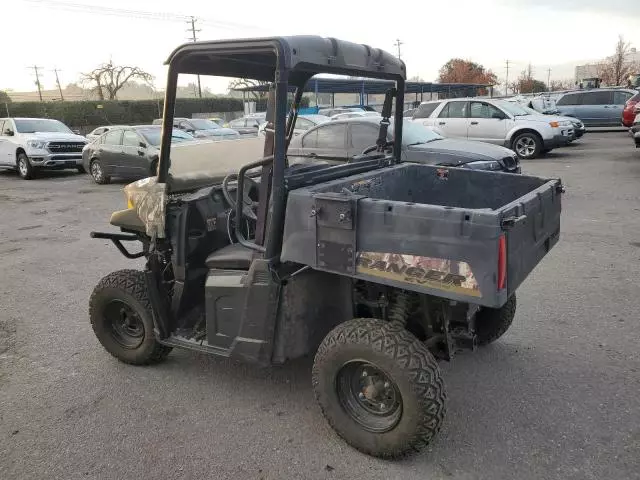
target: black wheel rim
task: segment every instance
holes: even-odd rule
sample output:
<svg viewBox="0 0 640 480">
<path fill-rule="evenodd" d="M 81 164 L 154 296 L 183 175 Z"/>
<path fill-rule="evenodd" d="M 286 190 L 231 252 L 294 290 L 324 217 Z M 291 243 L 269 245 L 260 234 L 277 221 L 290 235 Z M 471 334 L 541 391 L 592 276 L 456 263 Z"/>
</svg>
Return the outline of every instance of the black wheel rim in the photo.
<svg viewBox="0 0 640 480">
<path fill-rule="evenodd" d="M 144 339 L 145 330 L 144 325 L 139 315 L 128 305 L 124 302 L 119 300 L 112 300 L 105 306 L 104 313 L 104 317 L 108 328 L 113 339 L 122 347 L 128 349 L 134 349 L 140 346 Z"/>
<path fill-rule="evenodd" d="M 402 397 L 396 384 L 390 376 L 374 364 L 363 360 L 357 360 L 343 364 L 336 377 L 336 386 L 338 398 L 344 411 L 355 421 L 368 431 L 376 433 L 382 433 L 392 429 L 399 423 L 402 413 Z"/>
</svg>

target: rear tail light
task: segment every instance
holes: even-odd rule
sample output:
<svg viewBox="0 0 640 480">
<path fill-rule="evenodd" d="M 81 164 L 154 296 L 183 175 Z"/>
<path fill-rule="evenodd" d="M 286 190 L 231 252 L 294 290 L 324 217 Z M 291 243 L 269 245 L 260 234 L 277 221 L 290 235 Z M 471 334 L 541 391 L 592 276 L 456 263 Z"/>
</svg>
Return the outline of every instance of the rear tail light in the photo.
<svg viewBox="0 0 640 480">
<path fill-rule="evenodd" d="M 506 252 L 506 238 L 504 234 L 499 237 L 498 250 L 498 275 L 497 282 L 498 290 L 504 289 L 506 284 Z"/>
</svg>

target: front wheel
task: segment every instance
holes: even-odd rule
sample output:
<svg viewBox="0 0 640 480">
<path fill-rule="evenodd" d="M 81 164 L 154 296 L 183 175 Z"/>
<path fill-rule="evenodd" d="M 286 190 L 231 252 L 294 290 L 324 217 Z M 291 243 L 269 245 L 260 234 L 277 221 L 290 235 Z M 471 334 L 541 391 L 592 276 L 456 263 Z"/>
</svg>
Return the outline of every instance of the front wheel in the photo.
<svg viewBox="0 0 640 480">
<path fill-rule="evenodd" d="M 17 157 L 17 167 L 18 173 L 21 178 L 25 180 L 30 180 L 34 178 L 34 169 L 32 166 L 28 157 L 25 153 L 20 153 Z"/>
<path fill-rule="evenodd" d="M 444 418 L 446 393 L 437 363 L 424 344 L 398 324 L 367 318 L 351 320 L 337 326 L 325 337 L 315 357 L 312 374 L 314 392 L 325 418 L 335 431 L 348 443 L 364 453 L 381 457 L 397 457 L 410 451 L 420 450 L 430 442 L 440 429 Z"/>
<path fill-rule="evenodd" d="M 531 132 L 525 132 L 516 136 L 512 143 L 513 147 L 512 148 L 521 159 L 533 159 L 539 156 L 543 148 L 543 144 L 542 140 L 538 134 Z"/>
<path fill-rule="evenodd" d="M 106 184 L 110 183 L 110 177 L 104 173 L 100 160 L 95 159 L 90 162 L 90 173 L 92 177 L 96 184 Z"/>
<path fill-rule="evenodd" d="M 90 299 L 89 311 L 91 324 L 96 336 L 105 349 L 112 355 L 122 362 L 131 364 L 142 365 L 156 363 L 163 360 L 172 349 L 161 344 L 155 339 L 151 305 L 148 295 L 144 273 L 136 270 L 120 270 L 112 273 L 103 278 L 95 288 Z"/>
</svg>

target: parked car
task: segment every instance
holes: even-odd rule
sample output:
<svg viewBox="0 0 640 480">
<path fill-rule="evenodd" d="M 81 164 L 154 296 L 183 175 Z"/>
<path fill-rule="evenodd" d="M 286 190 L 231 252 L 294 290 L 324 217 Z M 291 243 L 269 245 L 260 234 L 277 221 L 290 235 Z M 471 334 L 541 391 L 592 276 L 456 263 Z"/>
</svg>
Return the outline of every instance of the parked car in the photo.
<svg viewBox="0 0 640 480">
<path fill-rule="evenodd" d="M 573 127 L 574 135 L 571 141 L 581 138 L 586 132 L 586 128 L 580 119 L 573 117 L 567 117 L 559 115 L 555 115 L 555 117 L 571 122 Z M 533 115 L 539 114 L 539 112 L 532 108 L 526 106 L 520 105 L 523 108 L 528 111 Z M 549 113 L 544 115 L 550 115 Z"/>
<path fill-rule="evenodd" d="M 572 122 L 552 116 L 532 113 L 519 105 L 505 100 L 491 99 L 463 98 L 438 101 L 423 102 L 419 107 L 413 121 L 419 122 L 447 138 L 461 138 L 497 144 L 513 149 L 519 157 L 525 159 L 532 159 L 555 148 L 567 145 L 574 136 Z M 427 112 L 431 112 L 428 117 L 423 117 Z"/>
<path fill-rule="evenodd" d="M 110 125 L 108 126 L 103 126 L 95 128 L 95 129 L 88 134 L 86 135 L 86 139 L 91 142 L 97 138 L 111 129 L 116 127 L 121 128 L 119 127 L 124 127 L 124 125 Z"/>
<path fill-rule="evenodd" d="M 197 138 L 203 138 L 212 137 L 219 140 L 230 140 L 239 138 L 240 134 L 236 131 L 229 128 L 225 128 L 210 120 L 206 119 L 191 119 L 178 117 L 173 119 L 173 126 L 190 134 Z M 162 125 L 162 119 L 157 119 L 152 122 L 153 125 Z"/>
<path fill-rule="evenodd" d="M 328 108 L 320 108 L 317 113 L 324 116 L 331 117 L 335 115 L 343 113 L 356 112 L 361 112 L 366 111 L 360 107 L 330 107 Z"/>
<path fill-rule="evenodd" d="M 622 116 L 622 125 L 626 127 L 631 127 L 634 123 L 637 113 L 637 107 L 640 106 L 640 91 L 627 100 L 624 106 Z"/>
<path fill-rule="evenodd" d="M 304 115 L 298 115 L 294 129 L 294 135 L 299 135 L 304 132 L 317 125 L 330 121 L 330 117 L 324 115 L 314 114 L 306 114 Z M 259 134 L 264 136 L 267 123 L 263 122 L 259 128 Z"/>
<path fill-rule="evenodd" d="M 587 127 L 597 127 L 618 126 L 620 125 L 624 107 L 626 102 L 639 92 L 630 89 L 610 88 L 598 88 L 597 89 L 573 91 L 565 93 L 560 95 L 556 102 L 557 107 L 561 115 L 579 118 Z"/>
<path fill-rule="evenodd" d="M 232 129 L 236 131 L 241 135 L 257 135 L 261 123 L 259 117 L 242 117 L 229 122 L 224 126 Z"/>
<path fill-rule="evenodd" d="M 637 148 L 640 148 L 640 109 L 636 109 L 636 115 L 634 121 L 631 126 L 630 131 L 634 139 L 635 144 Z"/>
<path fill-rule="evenodd" d="M 381 114 L 377 112 L 369 111 L 362 111 L 360 112 L 350 112 L 337 114 L 331 117 L 331 120 L 342 120 L 352 118 L 371 117 L 375 117 L 380 118 Z"/>
<path fill-rule="evenodd" d="M 27 180 L 32 179 L 40 169 L 66 169 L 73 168 L 83 173 L 82 158 L 82 150 L 87 143 L 86 138 L 76 134 L 60 121 L 51 119 L 31 118 L 0 118 L 0 168 L 16 169 L 20 177 Z"/>
<path fill-rule="evenodd" d="M 96 184 L 108 184 L 114 176 L 129 178 L 143 178 L 155 175 L 158 163 L 161 132 L 161 126 L 149 125 L 112 128 L 93 142 L 86 145 L 82 152 L 82 163 L 85 170 L 89 172 Z M 177 143 L 195 141 L 193 136 L 181 130 L 173 128 L 172 142 Z"/>
<path fill-rule="evenodd" d="M 514 152 L 506 148 L 486 143 L 455 139 L 447 139 L 418 123 L 405 120 L 403 124 L 402 141 L 402 157 L 404 161 L 428 164 L 454 166 L 464 166 L 470 168 L 486 170 L 498 170 L 516 173 L 520 172 L 519 162 Z M 379 132 L 380 118 L 370 117 L 361 117 L 324 123 L 293 139 L 288 150 L 289 163 L 312 163 L 318 160 L 337 163 L 349 161 L 361 154 L 369 147 L 375 146 Z M 387 141 L 393 141 L 393 127 L 389 126 Z"/>
</svg>

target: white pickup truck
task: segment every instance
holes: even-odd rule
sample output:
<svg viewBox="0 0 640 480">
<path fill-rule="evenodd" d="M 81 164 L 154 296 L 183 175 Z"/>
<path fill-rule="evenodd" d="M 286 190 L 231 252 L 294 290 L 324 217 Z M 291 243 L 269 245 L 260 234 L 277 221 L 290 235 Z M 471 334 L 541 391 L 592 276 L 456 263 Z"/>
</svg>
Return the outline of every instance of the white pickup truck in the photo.
<svg viewBox="0 0 640 480">
<path fill-rule="evenodd" d="M 82 151 L 87 142 L 86 138 L 74 133 L 65 125 L 58 120 L 34 118 L 0 118 L 0 168 L 8 168 L 17 170 L 20 177 L 27 180 L 33 178 L 38 169 L 75 169 L 81 172 L 85 171 L 82 164 Z"/>
</svg>

